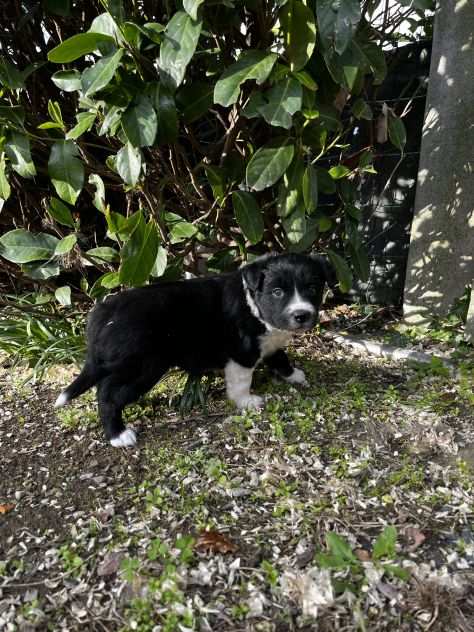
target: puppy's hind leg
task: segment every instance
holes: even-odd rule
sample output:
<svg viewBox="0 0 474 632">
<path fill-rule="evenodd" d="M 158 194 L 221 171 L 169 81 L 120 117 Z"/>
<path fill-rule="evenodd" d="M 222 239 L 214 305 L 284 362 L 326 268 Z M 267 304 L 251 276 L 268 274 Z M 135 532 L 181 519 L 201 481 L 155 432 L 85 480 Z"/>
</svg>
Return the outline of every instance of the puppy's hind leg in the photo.
<svg viewBox="0 0 474 632">
<path fill-rule="evenodd" d="M 136 445 L 136 432 L 131 428 L 125 428 L 122 417 L 122 413 L 125 406 L 138 400 L 140 396 L 152 388 L 164 373 L 165 369 L 152 375 L 142 376 L 136 380 L 125 381 L 123 377 L 110 376 L 102 380 L 98 386 L 98 400 L 99 416 L 102 422 L 106 437 L 114 447 L 130 447 Z"/>
</svg>

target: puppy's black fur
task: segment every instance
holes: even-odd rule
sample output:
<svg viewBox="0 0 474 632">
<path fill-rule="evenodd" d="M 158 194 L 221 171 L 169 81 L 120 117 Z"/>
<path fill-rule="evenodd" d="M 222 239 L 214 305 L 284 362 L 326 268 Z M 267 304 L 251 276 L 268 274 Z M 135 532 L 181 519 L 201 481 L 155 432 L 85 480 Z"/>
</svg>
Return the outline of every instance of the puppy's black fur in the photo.
<svg viewBox="0 0 474 632">
<path fill-rule="evenodd" d="M 241 407 L 260 406 L 261 399 L 250 395 L 249 390 L 253 368 L 262 360 L 288 381 L 304 382 L 304 374 L 291 366 L 285 353 L 280 348 L 286 343 L 283 333 L 310 329 L 316 322 L 325 283 L 335 284 L 333 271 L 325 259 L 294 254 L 264 256 L 231 274 L 174 282 L 162 282 L 113 294 L 95 306 L 89 317 L 87 330 L 88 348 L 86 361 L 82 372 L 58 398 L 56 405 L 61 406 L 97 384 L 99 414 L 107 437 L 115 445 L 133 445 L 135 438 L 133 431 L 124 429 L 121 410 L 152 388 L 169 368 L 177 366 L 191 374 L 198 375 L 210 370 L 225 368 L 228 396 Z"/>
</svg>

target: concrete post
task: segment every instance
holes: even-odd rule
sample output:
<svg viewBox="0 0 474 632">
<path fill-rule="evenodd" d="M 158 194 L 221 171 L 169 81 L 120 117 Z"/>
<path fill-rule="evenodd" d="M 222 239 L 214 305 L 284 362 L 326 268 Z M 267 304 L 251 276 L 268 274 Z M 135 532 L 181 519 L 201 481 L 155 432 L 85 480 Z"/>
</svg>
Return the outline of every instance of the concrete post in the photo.
<svg viewBox="0 0 474 632">
<path fill-rule="evenodd" d="M 470 0 L 439 0 L 434 28 L 434 37 L 416 196 L 404 294 L 404 312 L 407 322 L 426 324 L 434 315 L 445 315 L 455 300 L 461 296 L 474 277 L 474 2 Z"/>
</svg>

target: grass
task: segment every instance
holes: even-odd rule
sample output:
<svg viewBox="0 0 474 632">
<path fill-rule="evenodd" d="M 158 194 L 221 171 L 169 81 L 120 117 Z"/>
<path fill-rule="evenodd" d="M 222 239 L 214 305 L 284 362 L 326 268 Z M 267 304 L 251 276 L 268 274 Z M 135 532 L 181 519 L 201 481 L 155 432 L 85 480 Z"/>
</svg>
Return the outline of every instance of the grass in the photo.
<svg viewBox="0 0 474 632">
<path fill-rule="evenodd" d="M 84 315 L 73 312 L 59 312 L 52 302 L 37 302 L 39 298 L 35 295 L 25 295 L 0 312 L 0 351 L 7 355 L 10 365 L 15 366 L 21 363 L 25 364 L 32 370 L 29 379 L 40 379 L 48 367 L 57 364 L 81 363 L 85 354 L 85 341 L 84 337 L 85 323 Z"/>
</svg>

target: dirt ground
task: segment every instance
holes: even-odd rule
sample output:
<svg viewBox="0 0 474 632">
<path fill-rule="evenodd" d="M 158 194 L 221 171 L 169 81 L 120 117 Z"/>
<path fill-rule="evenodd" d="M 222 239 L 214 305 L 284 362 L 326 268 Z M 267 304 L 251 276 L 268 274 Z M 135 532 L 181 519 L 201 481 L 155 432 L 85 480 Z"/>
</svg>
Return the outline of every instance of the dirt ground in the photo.
<svg viewBox="0 0 474 632">
<path fill-rule="evenodd" d="M 298 389 L 274 380 L 262 368 L 255 377 L 255 391 L 267 395 L 264 411 L 238 415 L 225 400 L 222 379 L 211 382 L 208 409 L 180 418 L 173 400 L 180 383 L 174 376 L 127 412 L 128 422 L 138 431 L 139 443 L 135 449 L 114 449 L 105 443 L 97 420 L 93 392 L 56 413 L 51 405 L 74 371 L 58 366 L 40 384 L 23 383 L 24 371 L 0 370 L 0 630 L 61 630 L 218 631 L 353 630 L 474 631 L 474 488 L 473 361 L 464 357 L 453 372 L 439 365 L 415 366 L 355 355 L 333 342 L 306 335 L 291 351 L 297 365 L 304 368 L 311 386 Z"/>
</svg>

